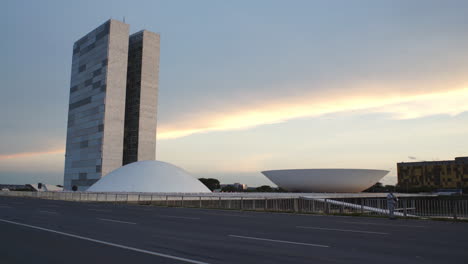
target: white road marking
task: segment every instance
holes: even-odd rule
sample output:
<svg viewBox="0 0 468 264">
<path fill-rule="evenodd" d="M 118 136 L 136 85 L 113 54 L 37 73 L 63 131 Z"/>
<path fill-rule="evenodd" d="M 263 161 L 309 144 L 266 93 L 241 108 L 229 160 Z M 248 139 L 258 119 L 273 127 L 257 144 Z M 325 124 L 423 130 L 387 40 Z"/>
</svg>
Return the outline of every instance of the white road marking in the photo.
<svg viewBox="0 0 468 264">
<path fill-rule="evenodd" d="M 58 214 L 58 212 L 53 211 L 39 210 L 40 213 L 54 214 Z"/>
<path fill-rule="evenodd" d="M 112 222 L 121 223 L 127 224 L 131 224 L 135 225 L 137 223 L 131 222 L 123 221 L 111 219 L 97 218 L 99 220 Z"/>
<path fill-rule="evenodd" d="M 172 259 L 190 263 L 199 264 L 207 264 L 209 263 L 189 259 L 165 254 L 137 248 L 122 245 L 114 243 L 104 241 L 82 236 L 72 234 L 59 231 L 40 227 L 21 223 L 2 219 L 0 219 L 1 222 L 3 222 L 31 228 L 49 232 L 58 234 L 79 239 L 93 242 L 106 245 L 115 247 L 134 251 L 151 255 Z"/>
<path fill-rule="evenodd" d="M 243 236 L 233 235 L 227 235 L 230 237 L 240 238 L 247 239 L 256 240 L 273 242 L 290 244 L 301 245 L 309 246 L 320 247 L 328 248 L 330 246 L 326 245 L 314 244 L 308 243 L 296 242 L 280 240 L 270 239 L 254 237 Z"/>
<path fill-rule="evenodd" d="M 341 222 L 344 223 L 354 224 L 369 225 L 374 225 L 385 226 L 402 227 L 411 227 L 422 228 L 426 228 L 426 226 L 410 225 L 403 225 L 383 224 L 378 223 L 362 222 Z"/>
<path fill-rule="evenodd" d="M 185 217 L 177 216 L 163 215 L 159 215 L 160 217 L 171 218 L 176 218 L 185 219 L 196 220 L 200 220 L 200 218 L 194 217 Z"/>
<path fill-rule="evenodd" d="M 359 233 L 373 234 L 384 235 L 388 235 L 389 233 L 380 232 L 366 231 L 358 230 L 340 229 L 328 228 L 314 227 L 300 226 L 296 226 L 296 228 L 309 229 L 323 230 L 330 231 L 348 232 Z"/>
</svg>

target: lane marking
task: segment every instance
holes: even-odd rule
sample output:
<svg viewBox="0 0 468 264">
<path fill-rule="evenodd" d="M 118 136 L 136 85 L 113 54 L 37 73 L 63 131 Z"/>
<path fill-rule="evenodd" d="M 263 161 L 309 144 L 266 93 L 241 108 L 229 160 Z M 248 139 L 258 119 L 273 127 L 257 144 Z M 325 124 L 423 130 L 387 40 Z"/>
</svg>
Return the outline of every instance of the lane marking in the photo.
<svg viewBox="0 0 468 264">
<path fill-rule="evenodd" d="M 373 225 L 386 226 L 403 227 L 411 227 L 422 228 L 426 228 L 426 226 L 410 225 L 402 225 L 384 224 L 377 223 L 363 222 L 341 222 L 344 223 L 354 224 L 369 225 Z"/>
<path fill-rule="evenodd" d="M 53 211 L 39 210 L 40 213 L 54 214 L 58 214 L 58 212 Z"/>
<path fill-rule="evenodd" d="M 348 232 L 359 233 L 373 234 L 384 235 L 388 235 L 389 233 L 380 232 L 366 231 L 358 230 L 340 229 L 328 228 L 314 227 L 300 226 L 296 226 L 296 228 L 309 229 L 323 230 L 330 231 Z"/>
<path fill-rule="evenodd" d="M 104 221 L 114 222 L 118 223 L 131 224 L 135 225 L 137 223 L 131 222 L 123 221 L 111 219 L 100 218 L 96 218 L 99 220 Z"/>
<path fill-rule="evenodd" d="M 200 220 L 200 218 L 196 217 L 183 217 L 179 216 L 163 215 L 159 215 L 160 217 L 169 218 L 176 218 L 185 219 L 196 220 Z"/>
<path fill-rule="evenodd" d="M 240 238 L 247 239 L 256 240 L 273 242 L 290 244 L 301 245 L 318 247 L 322 247 L 326 248 L 330 247 L 328 245 L 324 245 L 307 243 L 297 242 L 280 240 L 270 239 L 254 237 L 243 236 L 233 235 L 227 235 L 230 237 Z"/>
<path fill-rule="evenodd" d="M 11 206 L 5 205 L 0 205 L 0 208 L 13 208 Z"/>
<path fill-rule="evenodd" d="M 55 230 L 40 227 L 26 224 L 7 220 L 0 219 L 1 222 L 3 222 L 31 228 L 49 232 L 58 234 L 79 239 L 93 242 L 106 245 L 115 247 L 134 251 L 151 255 L 172 259 L 181 261 L 189 263 L 200 264 L 208 264 L 208 263 L 175 256 L 170 255 L 156 252 L 137 248 L 132 247 L 104 241 L 82 236 L 76 235 Z"/>
</svg>

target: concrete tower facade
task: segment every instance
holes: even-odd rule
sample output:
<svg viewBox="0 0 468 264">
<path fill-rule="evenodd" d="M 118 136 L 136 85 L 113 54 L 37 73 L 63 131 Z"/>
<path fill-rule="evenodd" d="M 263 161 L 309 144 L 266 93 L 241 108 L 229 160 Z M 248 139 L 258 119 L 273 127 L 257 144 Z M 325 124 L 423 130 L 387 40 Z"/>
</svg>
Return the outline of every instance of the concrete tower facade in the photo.
<svg viewBox="0 0 468 264">
<path fill-rule="evenodd" d="M 150 32 L 142 34 L 143 38 L 147 35 L 157 39 L 157 45 L 153 45 L 150 40 L 146 49 L 146 42 L 142 41 L 142 56 L 130 56 L 129 50 L 137 50 L 138 42 L 130 41 L 129 34 L 129 25 L 115 20 L 109 20 L 74 43 L 73 52 L 66 150 L 65 161 L 64 186 L 66 190 L 74 189 L 85 190 L 95 182 L 108 173 L 122 166 L 124 159 L 124 146 L 127 116 L 131 120 L 137 120 L 136 133 L 140 144 L 136 144 L 136 159 L 132 159 L 127 163 L 144 159 L 155 159 L 157 90 L 158 86 L 159 54 L 159 35 Z M 126 95 L 134 89 L 139 90 L 137 94 L 138 104 L 130 102 L 126 109 Z M 138 115 L 130 114 L 126 116 L 126 111 L 132 112 L 134 108 L 138 108 Z M 146 63 L 145 54 L 151 57 Z M 127 80 L 137 80 L 141 81 L 132 83 Z M 127 127 L 134 127 L 131 121 Z M 152 132 L 153 142 L 149 139 Z M 153 155 L 148 154 L 152 149 Z M 135 72 L 134 68 L 140 69 Z M 151 115 L 147 113 L 153 111 Z"/>
<path fill-rule="evenodd" d="M 143 160 L 155 160 L 157 113 L 158 86 L 160 38 L 161 37 L 157 34 L 144 30 L 130 36 L 129 45 L 127 83 L 126 103 L 124 139 L 123 165 L 133 162 Z"/>
</svg>

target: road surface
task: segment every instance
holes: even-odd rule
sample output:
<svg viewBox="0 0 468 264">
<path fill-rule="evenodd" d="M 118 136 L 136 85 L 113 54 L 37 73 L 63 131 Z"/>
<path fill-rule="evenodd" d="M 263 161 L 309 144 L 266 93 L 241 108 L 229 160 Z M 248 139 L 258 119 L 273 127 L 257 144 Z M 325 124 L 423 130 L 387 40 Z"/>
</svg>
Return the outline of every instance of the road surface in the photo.
<svg viewBox="0 0 468 264">
<path fill-rule="evenodd" d="M 468 259 L 468 223 L 462 223 L 416 220 L 399 220 L 393 221 L 380 218 L 283 214 L 277 213 L 248 212 L 199 209 L 69 202 L 26 198 L 0 197 L 0 263 L 140 263 L 342 263 L 461 263 Z"/>
</svg>

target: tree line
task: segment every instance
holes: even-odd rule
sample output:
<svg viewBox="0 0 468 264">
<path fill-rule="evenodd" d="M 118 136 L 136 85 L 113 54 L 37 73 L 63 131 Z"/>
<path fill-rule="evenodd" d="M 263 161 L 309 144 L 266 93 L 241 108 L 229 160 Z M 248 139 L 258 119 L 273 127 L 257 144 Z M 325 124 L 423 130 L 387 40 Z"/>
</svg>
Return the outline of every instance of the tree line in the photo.
<svg viewBox="0 0 468 264">
<path fill-rule="evenodd" d="M 208 188 L 212 191 L 216 190 L 220 190 L 222 192 L 285 192 L 287 191 L 281 188 L 274 188 L 270 186 L 266 185 L 263 185 L 254 189 L 250 189 L 246 190 L 240 189 L 232 185 L 227 185 L 221 188 L 221 186 L 219 180 L 212 178 L 199 178 L 200 181 Z"/>
</svg>

